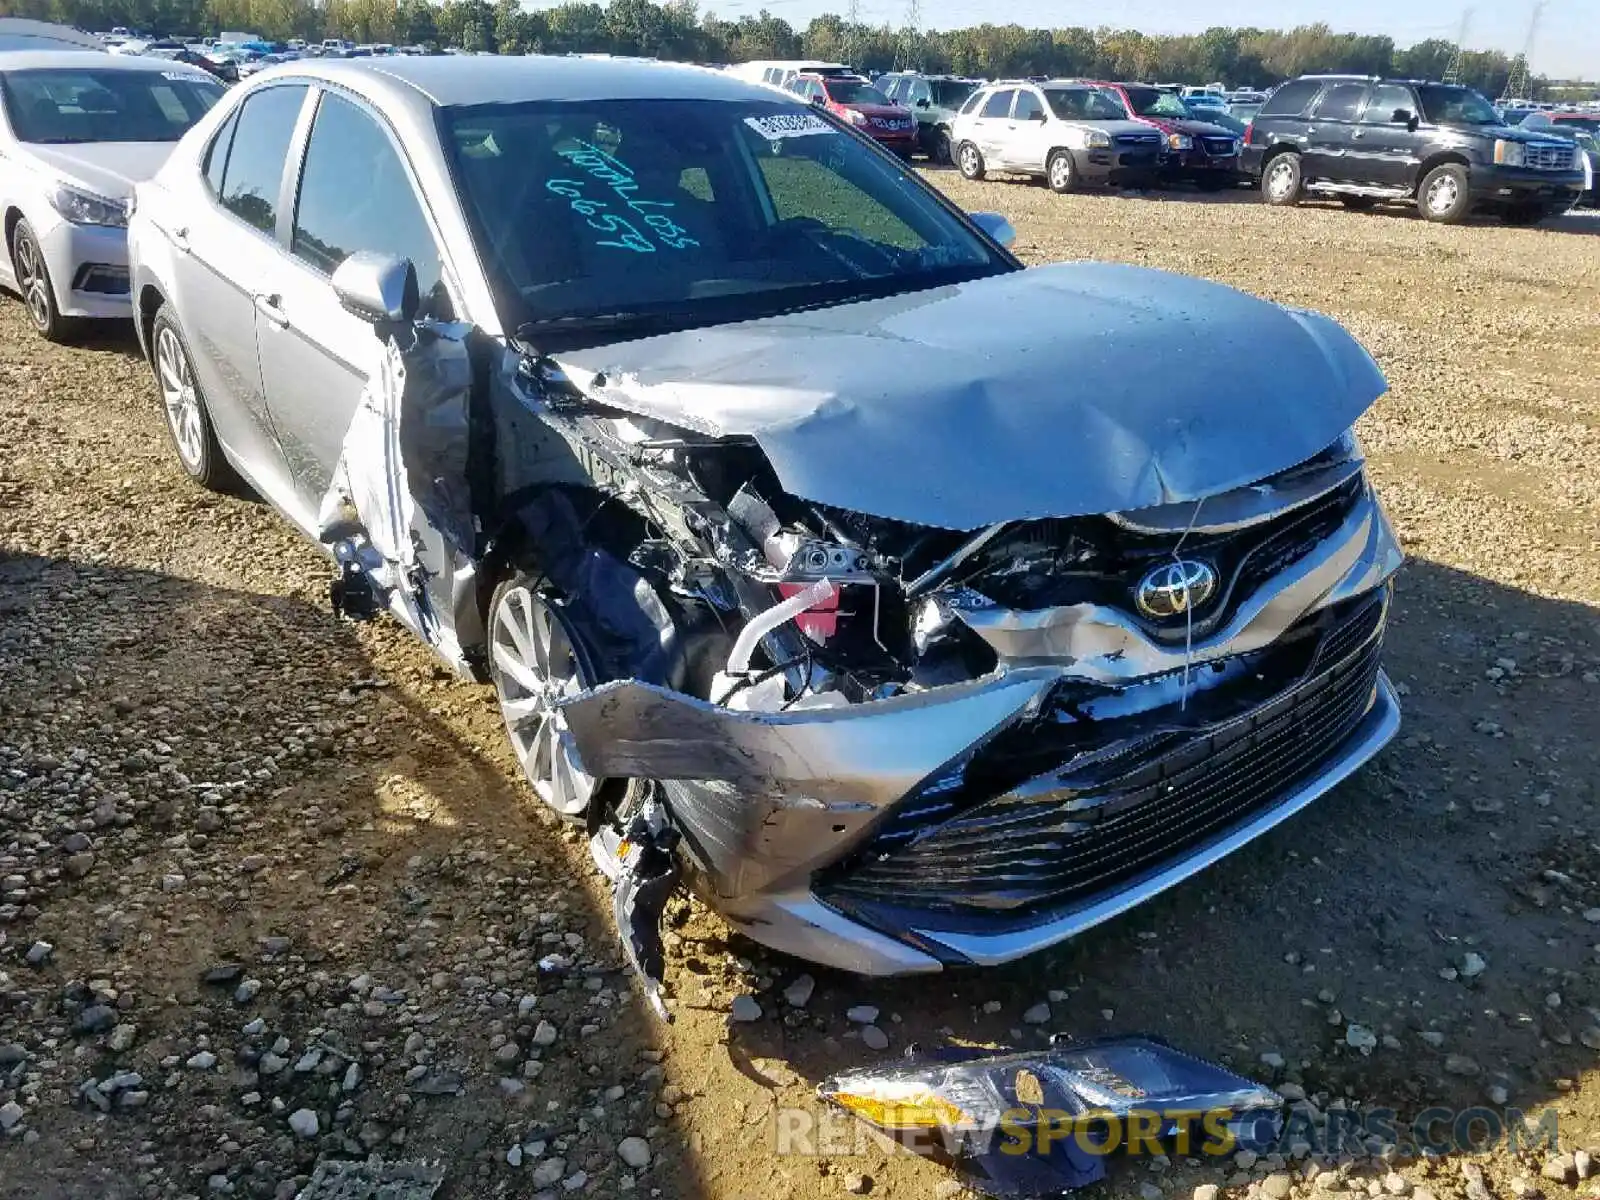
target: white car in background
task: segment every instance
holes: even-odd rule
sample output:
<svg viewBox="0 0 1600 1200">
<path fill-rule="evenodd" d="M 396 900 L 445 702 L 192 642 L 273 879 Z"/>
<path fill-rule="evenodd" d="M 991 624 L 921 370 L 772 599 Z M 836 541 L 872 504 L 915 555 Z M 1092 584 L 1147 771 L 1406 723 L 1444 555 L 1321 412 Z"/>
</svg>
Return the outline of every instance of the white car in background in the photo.
<svg viewBox="0 0 1600 1200">
<path fill-rule="evenodd" d="M 0 213 L 3 217 L 4 254 L 0 254 L 0 285 L 21 294 L 35 330 L 49 340 L 60 340 L 80 318 L 128 318 L 130 311 L 126 227 L 135 183 L 153 176 L 179 138 L 224 95 L 222 86 L 203 70 L 163 59 L 108 55 L 97 51 L 47 50 L 0 53 Z"/>
</svg>

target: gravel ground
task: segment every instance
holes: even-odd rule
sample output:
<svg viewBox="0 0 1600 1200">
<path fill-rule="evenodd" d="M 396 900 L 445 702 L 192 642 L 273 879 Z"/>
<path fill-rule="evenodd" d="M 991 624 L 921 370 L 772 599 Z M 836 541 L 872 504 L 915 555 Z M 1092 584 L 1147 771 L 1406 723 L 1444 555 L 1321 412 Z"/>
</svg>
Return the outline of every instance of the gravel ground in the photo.
<svg viewBox="0 0 1600 1200">
<path fill-rule="evenodd" d="M 618 956 L 584 847 L 543 815 L 516 779 L 485 689 L 453 682 L 394 625 L 340 626 L 326 614 L 323 561 L 260 504 L 202 494 L 183 480 L 168 450 L 149 373 L 120 334 L 65 350 L 32 339 L 14 300 L 0 303 L 0 1197 L 291 1196 L 320 1158 L 377 1155 L 442 1163 L 445 1196 L 919 1197 L 957 1194 L 940 1169 L 863 1141 L 776 1155 L 775 1107 L 803 1105 L 822 1074 L 949 1036 L 1038 1045 L 1046 1032 L 1154 1031 L 1327 1107 L 1354 1100 L 1412 1111 L 1430 1104 L 1555 1108 L 1566 1153 L 1600 1144 L 1600 539 L 1600 218 L 1574 216 L 1543 230 L 1428 226 L 1407 215 L 1268 209 L 1242 198 L 1058 196 L 1024 183 L 969 184 L 938 174 L 958 203 L 1010 215 L 1029 262 L 1089 256 L 1191 271 L 1339 317 L 1375 352 L 1394 385 L 1360 429 L 1412 562 L 1400 582 L 1388 658 L 1407 705 L 1402 738 L 1359 778 L 1202 878 L 1054 953 L 992 973 L 880 984 L 818 972 L 756 950 L 688 901 L 671 911 L 669 980 L 679 1021 L 663 1029 L 641 1010 Z M 1600 1195 L 1589 1157 L 1501 1152 L 1436 1160 L 1358 1156 L 1129 1164 L 1114 1173 L 1108 1194 L 1186 1197 L 1200 1185 L 1271 1200 L 1326 1190 L 1443 1197 Z M 880 1009 L 869 1026 L 845 1014 L 860 1004 Z"/>
</svg>

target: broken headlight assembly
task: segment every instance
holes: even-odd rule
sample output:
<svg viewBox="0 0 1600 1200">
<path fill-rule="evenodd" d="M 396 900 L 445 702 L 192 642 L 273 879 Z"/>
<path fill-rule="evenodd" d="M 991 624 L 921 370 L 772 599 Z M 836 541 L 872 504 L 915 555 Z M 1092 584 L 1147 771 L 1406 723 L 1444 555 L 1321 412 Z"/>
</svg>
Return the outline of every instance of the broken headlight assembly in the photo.
<svg viewBox="0 0 1600 1200">
<path fill-rule="evenodd" d="M 956 1168 L 971 1186 L 990 1195 L 1019 1198 L 1052 1196 L 1102 1180 L 1110 1155 L 1164 1154 L 1169 1146 L 1182 1155 L 1225 1157 L 1240 1149 L 1261 1149 L 1276 1143 L 1282 1130 L 1282 1096 L 1258 1083 L 1148 1037 L 1127 1037 L 1075 1044 L 1055 1044 L 1040 1052 L 946 1051 L 937 1055 L 914 1055 L 902 1065 L 853 1071 L 826 1080 L 818 1095 L 903 1146 Z"/>
</svg>

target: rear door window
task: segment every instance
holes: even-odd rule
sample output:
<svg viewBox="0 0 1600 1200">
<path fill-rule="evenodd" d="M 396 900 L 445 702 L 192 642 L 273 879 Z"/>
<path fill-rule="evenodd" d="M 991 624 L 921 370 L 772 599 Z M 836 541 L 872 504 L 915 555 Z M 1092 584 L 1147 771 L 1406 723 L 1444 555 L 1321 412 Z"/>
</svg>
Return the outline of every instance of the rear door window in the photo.
<svg viewBox="0 0 1600 1200">
<path fill-rule="evenodd" d="M 1367 91 L 1367 85 L 1363 83 L 1341 83 L 1330 87 L 1317 103 L 1312 116 L 1319 120 L 1348 121 L 1353 120 Z"/>
<path fill-rule="evenodd" d="M 981 115 L 987 119 L 1008 119 L 1016 91 L 1012 89 L 1004 89 L 992 93 L 984 103 Z"/>
<path fill-rule="evenodd" d="M 239 112 L 219 195 L 222 206 L 258 230 L 270 234 L 275 230 L 283 175 L 295 129 L 307 91 L 304 85 L 270 87 L 246 98 Z"/>
<path fill-rule="evenodd" d="M 1297 116 L 1303 113 L 1306 106 L 1321 88 L 1321 81 L 1313 79 L 1299 79 L 1284 84 L 1271 95 L 1259 111 L 1258 116 Z"/>
</svg>

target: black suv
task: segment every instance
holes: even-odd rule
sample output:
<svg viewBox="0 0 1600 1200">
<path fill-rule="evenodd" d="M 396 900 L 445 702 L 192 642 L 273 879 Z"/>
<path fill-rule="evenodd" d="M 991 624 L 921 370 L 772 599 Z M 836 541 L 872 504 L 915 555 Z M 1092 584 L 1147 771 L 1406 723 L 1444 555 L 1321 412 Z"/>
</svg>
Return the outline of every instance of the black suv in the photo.
<svg viewBox="0 0 1600 1200">
<path fill-rule="evenodd" d="M 1241 155 L 1241 169 L 1258 179 L 1267 203 L 1290 206 L 1306 195 L 1337 197 L 1353 208 L 1366 208 L 1381 200 L 1413 201 L 1428 220 L 1456 223 L 1476 208 L 1496 211 L 1507 223 L 1531 223 L 1566 210 L 1582 191 L 1584 175 L 1575 145 L 1536 131 L 1506 126 L 1492 105 L 1473 89 L 1439 83 L 1350 76 L 1304 76 L 1279 86 L 1250 122 Z"/>
</svg>

